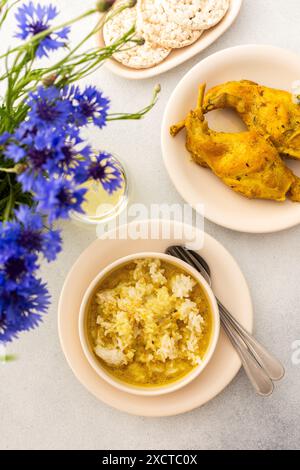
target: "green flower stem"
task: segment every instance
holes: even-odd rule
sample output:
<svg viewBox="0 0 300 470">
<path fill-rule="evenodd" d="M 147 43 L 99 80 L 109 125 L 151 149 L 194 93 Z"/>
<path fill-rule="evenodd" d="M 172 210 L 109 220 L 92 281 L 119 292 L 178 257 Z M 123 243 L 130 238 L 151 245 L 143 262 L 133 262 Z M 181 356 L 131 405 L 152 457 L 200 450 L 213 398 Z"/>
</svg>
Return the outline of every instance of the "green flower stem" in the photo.
<svg viewBox="0 0 300 470">
<path fill-rule="evenodd" d="M 124 120 L 138 120 L 140 119 L 152 109 L 156 103 L 158 98 L 158 94 L 160 93 L 161 89 L 160 85 L 156 85 L 154 89 L 152 99 L 149 105 L 139 111 L 135 113 L 112 113 L 108 114 L 107 121 Z"/>
<path fill-rule="evenodd" d="M 69 68 L 75 69 L 77 66 L 86 64 L 87 62 L 91 62 L 94 58 L 94 64 L 105 60 L 110 57 L 116 52 L 118 47 L 131 40 L 133 35 L 135 31 L 135 27 L 133 27 L 113 44 L 109 46 L 102 48 L 98 48 L 94 49 L 91 53 L 83 53 L 76 55 L 73 54 L 91 37 L 101 30 L 105 21 L 101 20 L 91 32 L 69 53 L 62 59 L 51 67 L 47 69 L 47 73 L 54 71 L 60 70 L 60 75 Z M 124 10 L 124 7 L 118 10 L 118 12 Z M 43 69 L 40 69 L 41 74 Z M 89 71 L 91 69 L 85 69 Z"/>
<path fill-rule="evenodd" d="M 22 0 L 15 0 L 12 4 L 7 7 L 3 13 L 2 14 L 3 7 L 7 4 L 9 0 L 2 0 L 2 2 L 0 4 L 0 16 L 1 14 L 0 21 L 0 30 L 10 11 L 15 5 L 21 1 Z"/>
<path fill-rule="evenodd" d="M 38 83 L 46 76 L 51 75 L 52 72 L 61 77 L 60 81 L 56 81 L 56 85 L 60 87 L 66 79 L 68 83 L 72 83 L 94 72 L 103 62 L 109 58 L 116 52 L 121 49 L 123 45 L 131 40 L 135 29 L 131 28 L 128 32 L 123 35 L 120 39 L 110 46 L 96 49 L 89 53 L 83 53 L 73 57 L 69 62 L 61 61 L 48 68 L 42 69 L 36 69 L 33 74 L 25 76 L 15 85 L 15 92 L 19 98 L 35 89 Z M 85 64 L 91 64 L 87 67 Z M 80 65 L 81 69 L 77 69 Z"/>
<path fill-rule="evenodd" d="M 0 172 L 8 173 L 12 173 L 17 174 L 18 172 L 17 168 L 15 167 L 11 168 L 0 168 Z"/>
<path fill-rule="evenodd" d="M 11 69 L 8 73 L 8 78 L 7 76 L 8 84 L 7 90 L 5 98 L 7 110 L 10 111 L 12 106 L 12 89 L 13 85 L 17 80 L 20 74 L 22 69 L 27 61 L 25 56 L 21 61 L 19 65 L 18 63 L 22 56 L 23 55 L 21 51 L 16 55 L 16 56 Z"/>
<path fill-rule="evenodd" d="M 53 72 L 61 76 L 66 75 L 69 83 L 76 81 L 88 75 L 99 67 L 103 61 L 110 57 L 126 43 L 130 41 L 134 41 L 132 37 L 135 31 L 134 27 L 124 34 L 120 39 L 110 46 L 101 49 L 97 48 L 90 53 L 83 53 L 76 55 L 73 54 L 91 37 L 103 27 L 103 20 L 101 20 L 85 38 L 71 51 L 62 59 L 51 67 L 40 69 L 36 69 L 24 74 L 18 82 L 14 78 L 14 95 L 16 100 L 20 98 L 30 91 L 32 91 L 43 78 Z M 28 50 L 20 66 L 18 65 L 18 61 L 15 61 L 13 66 L 10 70 L 11 75 L 14 71 L 18 79 L 21 71 L 30 58 L 31 63 L 35 54 L 30 55 Z M 126 7 L 121 7 L 118 12 L 124 9 Z M 88 67 L 85 66 L 86 62 L 90 64 Z M 81 65 L 82 67 L 78 70 L 75 69 Z M 33 86 L 27 87 L 31 82 Z M 18 57 L 23 52 L 19 51 Z"/>
<path fill-rule="evenodd" d="M 9 199 L 9 196 L 4 197 L 6 198 L 1 198 L 0 203 L 0 209 L 2 213 L 3 208 L 4 210 Z M 1 220 L 1 216 L 0 218 Z"/>
<path fill-rule="evenodd" d="M 14 191 L 13 186 L 11 182 L 11 179 L 9 174 L 7 174 L 9 189 L 9 194 L 8 198 L 4 212 L 3 217 L 3 221 L 5 222 L 9 220 L 14 206 Z"/>
<path fill-rule="evenodd" d="M 3 9 L 11 0 L 0 0 L 0 13 L 1 13 Z M 16 0 L 19 1 L 21 0 Z"/>
</svg>

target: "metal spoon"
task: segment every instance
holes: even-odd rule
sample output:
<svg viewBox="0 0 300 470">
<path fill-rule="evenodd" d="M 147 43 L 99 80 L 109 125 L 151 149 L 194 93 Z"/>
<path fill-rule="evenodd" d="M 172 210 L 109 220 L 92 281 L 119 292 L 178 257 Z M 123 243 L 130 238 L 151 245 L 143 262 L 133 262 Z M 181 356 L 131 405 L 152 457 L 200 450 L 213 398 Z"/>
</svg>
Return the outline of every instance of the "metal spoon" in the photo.
<svg viewBox="0 0 300 470">
<path fill-rule="evenodd" d="M 271 379 L 275 381 L 282 379 L 285 373 L 284 367 L 278 359 L 273 355 L 241 325 L 226 308 L 219 300 L 217 300 L 219 307 L 237 332 L 239 333 L 249 349 L 256 359 L 265 370 Z M 206 273 L 206 279 L 211 287 L 211 283 L 210 268 L 204 259 L 197 253 L 191 250 L 187 250 L 190 255 L 195 261 L 201 263 L 203 274 Z"/>
<path fill-rule="evenodd" d="M 249 333 L 248 333 L 223 305 L 217 298 L 222 325 L 240 356 L 244 367 L 250 379 L 258 393 L 265 396 L 271 394 L 273 390 L 273 385 L 270 379 L 279 380 L 284 376 L 284 369 L 281 363 L 274 357 Z M 165 251 L 171 255 L 182 259 L 191 265 L 199 271 L 211 286 L 210 269 L 205 260 L 197 253 L 179 245 L 174 247 L 170 247 Z"/>
<path fill-rule="evenodd" d="M 227 320 L 220 313 L 220 318 L 223 328 L 240 357 L 245 371 L 255 390 L 258 394 L 265 397 L 270 396 L 273 392 L 274 388 L 274 384 L 265 371 L 254 358 L 241 338 L 235 331 Z"/>
</svg>

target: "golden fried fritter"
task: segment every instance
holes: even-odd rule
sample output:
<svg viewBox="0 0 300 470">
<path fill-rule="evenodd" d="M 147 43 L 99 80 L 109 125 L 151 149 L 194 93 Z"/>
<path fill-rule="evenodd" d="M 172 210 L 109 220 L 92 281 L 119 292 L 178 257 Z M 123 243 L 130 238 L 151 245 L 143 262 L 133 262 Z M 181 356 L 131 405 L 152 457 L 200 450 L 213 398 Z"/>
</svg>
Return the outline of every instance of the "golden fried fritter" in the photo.
<svg viewBox="0 0 300 470">
<path fill-rule="evenodd" d="M 266 138 L 255 130 L 238 133 L 221 133 L 210 130 L 204 116 L 202 106 L 204 95 L 205 85 L 201 85 L 200 90 L 197 109 L 189 113 L 186 119 L 170 129 L 171 135 L 175 136 L 181 129 L 186 128 L 187 136 L 186 145 L 194 161 L 202 165 L 208 166 L 224 183 L 235 191 L 249 198 L 264 199 L 283 201 L 288 197 L 296 201 L 300 201 L 300 181 L 293 175 L 292 171 L 285 166 L 273 144 Z"/>
<path fill-rule="evenodd" d="M 269 136 L 272 142 L 275 146 L 280 154 L 291 158 L 300 159 L 300 105 L 293 103 L 292 94 L 286 91 L 279 90 L 261 86 L 256 83 L 246 80 L 229 82 L 215 87 L 208 91 L 205 97 L 203 109 L 205 113 L 215 109 L 232 108 L 236 110 L 247 126 L 249 130 L 255 130 L 264 135 Z"/>
<path fill-rule="evenodd" d="M 300 202 L 300 178 L 294 175 L 295 180 L 293 184 L 291 186 L 290 190 L 287 195 L 287 196 L 291 201 L 296 202 Z"/>
</svg>

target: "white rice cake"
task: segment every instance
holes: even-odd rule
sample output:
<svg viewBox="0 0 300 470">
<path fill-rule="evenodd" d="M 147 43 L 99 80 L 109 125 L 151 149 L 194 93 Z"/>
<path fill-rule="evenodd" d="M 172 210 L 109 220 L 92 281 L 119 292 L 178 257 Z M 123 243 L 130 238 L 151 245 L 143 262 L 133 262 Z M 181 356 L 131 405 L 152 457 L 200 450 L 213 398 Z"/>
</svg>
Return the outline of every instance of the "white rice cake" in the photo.
<svg viewBox="0 0 300 470">
<path fill-rule="evenodd" d="M 230 0 L 162 0 L 165 9 L 171 20 L 175 22 L 182 27 L 189 28 L 193 30 L 205 30 L 211 28 L 221 21 L 227 12 L 230 4 Z"/>
<path fill-rule="evenodd" d="M 179 25 L 171 19 L 165 9 L 165 5 L 164 0 L 138 0 L 137 5 L 137 26 L 141 33 L 148 41 L 155 42 L 163 47 L 170 48 L 179 48 L 187 46 L 195 42 L 201 35 L 203 31 L 194 31 L 190 28 L 187 28 Z"/>
<path fill-rule="evenodd" d="M 120 51 L 116 52 L 113 56 L 115 59 L 124 65 L 132 68 L 139 69 L 149 68 L 163 61 L 168 56 L 171 51 L 170 48 L 161 47 L 154 43 L 150 42 L 145 39 L 145 43 L 142 45 L 135 45 L 131 41 L 123 45 Z M 111 45 L 119 39 L 126 33 L 136 24 L 137 16 L 137 9 L 136 6 L 131 8 L 126 8 L 114 16 L 106 22 L 103 28 L 103 34 L 105 45 Z M 111 11 L 120 7 L 129 2 L 125 0 L 118 0 Z M 138 31 L 135 39 L 143 37 Z"/>
</svg>

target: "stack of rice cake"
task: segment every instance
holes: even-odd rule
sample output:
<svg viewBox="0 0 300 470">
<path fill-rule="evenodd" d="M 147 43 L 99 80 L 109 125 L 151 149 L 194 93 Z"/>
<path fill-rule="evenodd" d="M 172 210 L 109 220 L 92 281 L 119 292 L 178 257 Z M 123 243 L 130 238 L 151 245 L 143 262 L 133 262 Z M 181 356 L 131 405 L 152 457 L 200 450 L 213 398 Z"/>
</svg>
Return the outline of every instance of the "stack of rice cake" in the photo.
<svg viewBox="0 0 300 470">
<path fill-rule="evenodd" d="M 117 0 L 109 13 L 103 29 L 104 40 L 106 45 L 112 45 L 135 26 L 135 34 L 133 38 L 137 43 L 130 41 L 123 45 L 119 51 L 114 54 L 114 58 L 127 67 L 138 69 L 150 68 L 163 61 L 170 53 L 174 49 L 188 46 L 198 40 L 203 32 L 219 23 L 228 11 L 230 0 L 137 0 L 136 5 L 130 8 L 124 8 L 129 4 L 129 0 Z"/>
</svg>

